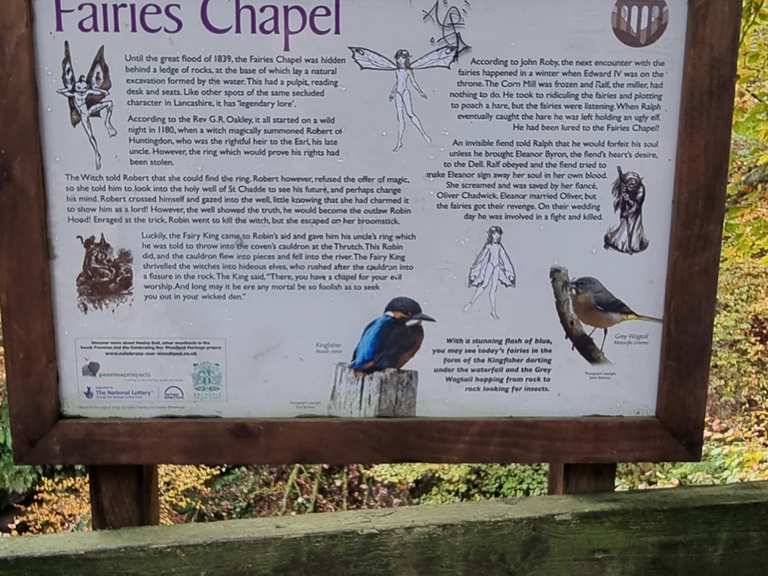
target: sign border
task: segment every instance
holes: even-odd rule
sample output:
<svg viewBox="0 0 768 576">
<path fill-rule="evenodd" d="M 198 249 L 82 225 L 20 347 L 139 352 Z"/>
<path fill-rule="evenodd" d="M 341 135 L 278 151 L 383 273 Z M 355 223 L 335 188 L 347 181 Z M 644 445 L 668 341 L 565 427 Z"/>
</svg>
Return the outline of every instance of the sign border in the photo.
<svg viewBox="0 0 768 576">
<path fill-rule="evenodd" d="M 20 464 L 192 464 L 377 463 L 401 461 L 460 462 L 554 462 L 587 463 L 643 461 L 693 461 L 701 458 L 726 185 L 742 0 L 689 0 L 679 137 L 656 417 L 335 419 L 64 419 L 60 413 L 54 322 L 49 261 L 57 256 L 48 242 L 46 199 L 39 119 L 31 0 L 3 0 L 0 4 L 0 77 L 8 81 L 0 95 L 0 291 L 14 455 Z"/>
</svg>

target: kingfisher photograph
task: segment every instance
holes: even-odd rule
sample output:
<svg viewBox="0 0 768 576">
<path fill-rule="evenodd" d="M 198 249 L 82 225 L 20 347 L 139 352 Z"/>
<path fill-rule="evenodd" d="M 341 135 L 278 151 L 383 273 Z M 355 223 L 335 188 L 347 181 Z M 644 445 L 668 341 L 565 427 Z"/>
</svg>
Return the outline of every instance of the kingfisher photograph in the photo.
<svg viewBox="0 0 768 576">
<path fill-rule="evenodd" d="M 383 314 L 367 325 L 355 350 L 350 366 L 353 370 L 364 374 L 389 369 L 401 369 L 419 350 L 424 338 L 423 322 L 435 322 L 435 319 L 423 313 L 419 303 L 409 297 L 397 297 L 390 301 L 386 307 Z"/>
<path fill-rule="evenodd" d="M 419 352 L 424 340 L 424 322 L 436 322 L 435 318 L 424 313 L 419 303 L 410 297 L 395 297 L 386 305 L 382 314 L 371 321 L 364 329 L 352 356 L 351 363 L 337 363 L 328 412 L 330 416 L 362 417 L 415 416 L 418 382 L 418 371 L 401 369 Z"/>
</svg>

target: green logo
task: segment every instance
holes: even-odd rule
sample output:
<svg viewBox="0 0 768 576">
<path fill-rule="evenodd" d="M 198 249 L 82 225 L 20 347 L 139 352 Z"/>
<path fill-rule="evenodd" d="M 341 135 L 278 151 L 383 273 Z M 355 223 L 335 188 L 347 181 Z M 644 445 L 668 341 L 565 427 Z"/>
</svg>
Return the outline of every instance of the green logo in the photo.
<svg viewBox="0 0 768 576">
<path fill-rule="evenodd" d="M 192 377 L 193 389 L 197 392 L 218 392 L 222 389 L 223 376 L 220 364 L 205 361 L 193 364 L 193 370 Z"/>
</svg>

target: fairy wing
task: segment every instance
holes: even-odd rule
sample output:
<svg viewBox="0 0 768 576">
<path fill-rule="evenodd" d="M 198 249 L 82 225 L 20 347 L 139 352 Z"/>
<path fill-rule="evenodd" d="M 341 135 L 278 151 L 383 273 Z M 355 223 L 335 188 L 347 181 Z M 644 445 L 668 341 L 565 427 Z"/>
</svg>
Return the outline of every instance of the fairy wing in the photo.
<svg viewBox="0 0 768 576">
<path fill-rule="evenodd" d="M 65 51 L 64 58 L 62 62 L 62 78 L 63 86 L 68 90 L 72 90 L 75 83 L 75 75 L 72 63 L 70 50 L 68 41 L 65 41 Z"/>
<path fill-rule="evenodd" d="M 516 274 L 514 266 L 508 253 L 502 244 L 500 245 L 499 262 L 501 270 L 500 271 L 499 281 L 505 286 L 512 287 L 516 285 Z"/>
<path fill-rule="evenodd" d="M 89 88 L 103 90 L 108 92 L 112 86 L 109 67 L 104 56 L 104 46 L 101 46 L 96 56 L 93 61 L 86 79 Z M 106 97 L 103 93 L 98 95 L 88 95 L 86 102 L 89 108 L 101 102 Z M 100 116 L 99 111 L 94 114 Z"/>
<path fill-rule="evenodd" d="M 481 286 L 485 277 L 486 269 L 489 264 L 490 258 L 490 250 L 487 244 L 486 244 L 477 256 L 475 260 L 470 268 L 468 280 L 468 286 L 472 287 Z"/>
<path fill-rule="evenodd" d="M 62 63 L 62 82 L 65 89 L 69 92 L 73 91 L 76 79 L 72 63 L 69 45 L 68 41 L 65 41 L 65 54 Z M 74 99 L 71 95 L 68 99 L 70 112 L 70 120 L 74 128 L 81 120 L 80 115 L 75 106 Z"/>
<path fill-rule="evenodd" d="M 101 46 L 92 64 L 86 79 L 86 81 L 91 88 L 109 91 L 112 86 L 109 67 L 104 56 L 104 46 Z"/>
<path fill-rule="evenodd" d="M 388 58 L 372 50 L 360 47 L 350 47 L 353 60 L 359 65 L 361 70 L 378 70 L 393 71 L 397 69 L 396 64 Z"/>
<path fill-rule="evenodd" d="M 460 54 L 470 48 L 461 38 L 460 34 L 456 34 L 456 44 L 443 46 L 432 51 L 419 58 L 411 63 L 411 69 L 447 68 L 450 69 L 451 65 L 458 60 Z"/>
</svg>

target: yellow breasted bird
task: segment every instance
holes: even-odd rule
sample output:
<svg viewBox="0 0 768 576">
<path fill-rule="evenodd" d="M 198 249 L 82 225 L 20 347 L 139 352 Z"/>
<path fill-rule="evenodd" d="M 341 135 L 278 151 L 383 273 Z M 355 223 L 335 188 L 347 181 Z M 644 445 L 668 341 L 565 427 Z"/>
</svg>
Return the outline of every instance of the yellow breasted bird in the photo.
<svg viewBox="0 0 768 576">
<path fill-rule="evenodd" d="M 608 329 L 622 322 L 636 320 L 661 323 L 662 319 L 639 314 L 635 312 L 613 294 L 598 280 L 592 277 L 582 277 L 570 283 L 572 308 L 574 312 L 581 322 L 593 327 L 591 334 L 598 328 L 603 328 L 604 335 L 601 347 L 602 351 L 607 335 Z"/>
</svg>

